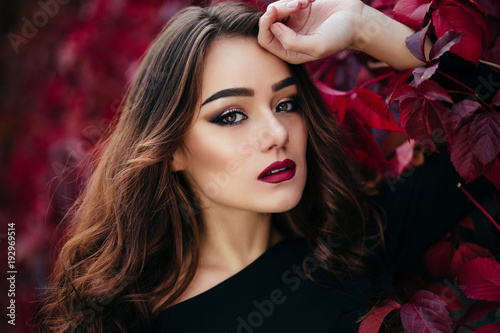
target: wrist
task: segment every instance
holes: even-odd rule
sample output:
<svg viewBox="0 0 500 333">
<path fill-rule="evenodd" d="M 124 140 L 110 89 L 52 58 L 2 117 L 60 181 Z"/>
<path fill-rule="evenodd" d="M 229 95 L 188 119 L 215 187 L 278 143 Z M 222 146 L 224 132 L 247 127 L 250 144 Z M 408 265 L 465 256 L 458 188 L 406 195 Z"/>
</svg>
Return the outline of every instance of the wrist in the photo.
<svg viewBox="0 0 500 333">
<path fill-rule="evenodd" d="M 380 19 L 379 15 L 384 15 L 371 7 L 361 2 L 361 9 L 359 14 L 355 15 L 354 19 L 356 20 L 355 25 L 356 28 L 353 42 L 349 48 L 353 50 L 365 52 L 370 49 L 370 44 L 373 44 L 376 34 L 380 33 Z"/>
<path fill-rule="evenodd" d="M 396 69 L 400 70 L 424 65 L 421 61 L 414 57 L 408 49 L 406 45 L 406 38 L 414 33 L 412 29 L 401 23 L 389 17 L 377 10 L 365 4 L 360 14 L 360 21 L 352 49 L 364 52 Z M 430 48 L 427 42 L 425 50 L 427 54 Z"/>
<path fill-rule="evenodd" d="M 361 1 L 358 1 L 360 8 L 352 14 L 353 27 L 354 33 L 352 43 L 346 48 L 350 50 L 360 51 L 364 51 L 366 44 L 366 38 L 367 36 L 365 31 L 366 27 L 365 24 L 372 14 L 370 11 L 371 7 L 365 4 Z"/>
</svg>

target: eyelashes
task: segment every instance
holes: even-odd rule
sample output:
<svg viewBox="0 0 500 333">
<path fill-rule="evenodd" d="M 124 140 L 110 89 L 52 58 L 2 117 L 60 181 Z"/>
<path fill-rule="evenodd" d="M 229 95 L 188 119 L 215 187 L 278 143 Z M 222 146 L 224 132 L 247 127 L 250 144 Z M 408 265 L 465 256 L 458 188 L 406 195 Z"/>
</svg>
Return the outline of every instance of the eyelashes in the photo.
<svg viewBox="0 0 500 333">
<path fill-rule="evenodd" d="M 225 111 L 221 114 L 217 116 L 213 119 L 210 122 L 221 125 L 222 126 L 232 126 L 238 123 L 247 119 L 249 119 L 248 118 L 241 109 L 237 108 L 232 108 L 230 109 Z"/>
<path fill-rule="evenodd" d="M 296 98 L 292 99 L 291 99 L 280 102 L 276 107 L 276 112 L 295 112 L 299 110 L 300 109 L 300 105 Z"/>
<path fill-rule="evenodd" d="M 231 108 L 226 110 L 214 118 L 209 122 L 223 126 L 233 126 L 242 122 L 249 118 L 242 109 L 238 108 Z M 276 113 L 280 113 L 284 112 L 288 113 L 292 113 L 300 111 L 301 107 L 296 96 L 294 96 L 286 100 L 281 101 L 276 105 L 275 110 Z"/>
</svg>

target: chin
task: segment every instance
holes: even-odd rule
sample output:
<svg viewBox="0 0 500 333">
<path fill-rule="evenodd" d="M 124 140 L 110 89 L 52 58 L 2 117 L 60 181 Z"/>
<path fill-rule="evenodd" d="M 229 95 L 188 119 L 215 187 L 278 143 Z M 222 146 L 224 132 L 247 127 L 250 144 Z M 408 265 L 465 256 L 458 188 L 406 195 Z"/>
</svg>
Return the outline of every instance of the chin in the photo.
<svg viewBox="0 0 500 333">
<path fill-rule="evenodd" d="M 290 196 L 287 198 L 283 198 L 281 199 L 272 206 L 274 207 L 269 207 L 269 213 L 281 213 L 289 211 L 297 206 L 300 201 L 301 197 L 301 195 L 296 195 L 298 196 Z"/>
</svg>

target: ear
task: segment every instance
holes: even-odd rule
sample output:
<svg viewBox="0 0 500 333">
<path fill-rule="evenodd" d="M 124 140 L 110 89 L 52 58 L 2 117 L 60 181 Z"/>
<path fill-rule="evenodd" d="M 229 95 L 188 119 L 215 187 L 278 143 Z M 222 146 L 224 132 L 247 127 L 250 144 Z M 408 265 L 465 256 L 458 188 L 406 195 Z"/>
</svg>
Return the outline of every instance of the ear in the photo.
<svg viewBox="0 0 500 333">
<path fill-rule="evenodd" d="M 172 160 L 171 164 L 172 162 L 173 171 L 175 172 L 185 170 L 187 165 L 187 161 L 185 153 L 181 146 L 174 153 L 171 158 Z"/>
</svg>

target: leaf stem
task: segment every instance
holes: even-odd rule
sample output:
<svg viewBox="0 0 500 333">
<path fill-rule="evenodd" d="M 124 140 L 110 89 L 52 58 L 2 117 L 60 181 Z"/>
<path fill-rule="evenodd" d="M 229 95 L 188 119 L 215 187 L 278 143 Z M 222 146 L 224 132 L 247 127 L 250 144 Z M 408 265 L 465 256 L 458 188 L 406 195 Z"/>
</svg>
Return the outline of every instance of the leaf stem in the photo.
<svg viewBox="0 0 500 333">
<path fill-rule="evenodd" d="M 364 88 L 372 84 L 376 83 L 385 79 L 388 78 L 394 74 L 393 72 L 388 72 L 390 73 L 387 73 L 365 82 L 358 87 L 360 88 Z"/>
<path fill-rule="evenodd" d="M 457 186 L 472 202 L 473 204 L 477 206 L 480 211 L 491 221 L 496 228 L 500 231 L 500 227 L 487 211 L 478 203 L 462 185 L 461 183 L 458 183 Z"/>
<path fill-rule="evenodd" d="M 460 91 L 447 90 L 447 93 L 463 94 L 470 96 L 476 97 L 475 96 L 477 95 L 468 92 Z"/>
<path fill-rule="evenodd" d="M 454 332 L 456 332 L 458 327 L 460 326 L 471 330 L 476 330 L 476 328 L 472 327 L 472 326 L 465 323 L 463 323 L 459 321 L 452 318 L 452 320 L 455 324 L 459 325 L 455 328 Z"/>
<path fill-rule="evenodd" d="M 483 60 L 479 60 L 479 62 L 489 66 L 493 68 L 498 69 L 500 70 L 500 65 L 495 63 L 490 62 Z"/>
<path fill-rule="evenodd" d="M 483 100 L 476 95 L 478 94 L 474 94 L 467 92 L 461 91 L 457 91 L 447 90 L 445 91 L 450 94 L 450 93 L 457 94 L 461 94 L 473 97 L 477 101 L 486 109 L 490 109 L 490 106 Z"/>
<path fill-rule="evenodd" d="M 459 81 L 445 73 L 441 71 L 437 70 L 436 72 L 440 73 L 441 74 L 459 85 L 460 85 L 465 88 L 471 92 L 475 95 L 476 95 L 475 91 L 471 88 Z"/>
</svg>

